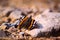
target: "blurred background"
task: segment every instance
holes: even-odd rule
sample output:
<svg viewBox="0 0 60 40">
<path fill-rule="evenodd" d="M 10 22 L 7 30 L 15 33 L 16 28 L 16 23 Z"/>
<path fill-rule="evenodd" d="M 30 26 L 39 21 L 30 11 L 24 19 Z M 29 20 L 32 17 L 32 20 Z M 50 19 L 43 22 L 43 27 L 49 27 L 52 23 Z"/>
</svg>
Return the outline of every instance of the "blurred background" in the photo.
<svg viewBox="0 0 60 40">
<path fill-rule="evenodd" d="M 0 0 L 0 7 L 14 7 L 21 8 L 25 8 L 29 7 L 27 8 L 35 7 L 39 9 L 52 7 L 55 5 L 58 6 L 56 4 L 60 5 L 60 0 Z"/>
<path fill-rule="evenodd" d="M 19 7 L 17 8 L 24 7 L 28 7 L 35 6 L 39 8 L 41 7 L 48 8 L 51 3 L 52 5 L 52 2 L 54 6 L 54 2 L 56 3 L 57 2 L 58 4 L 59 0 L 0 0 L 0 7 L 12 7 L 10 6 L 15 7 Z"/>
</svg>

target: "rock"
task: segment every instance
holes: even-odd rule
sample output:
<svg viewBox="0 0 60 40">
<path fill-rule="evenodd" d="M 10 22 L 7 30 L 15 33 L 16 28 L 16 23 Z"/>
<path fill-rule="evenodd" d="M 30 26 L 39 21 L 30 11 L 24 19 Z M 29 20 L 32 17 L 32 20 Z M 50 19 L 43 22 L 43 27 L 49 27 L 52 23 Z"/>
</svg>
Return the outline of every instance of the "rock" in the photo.
<svg viewBox="0 0 60 40">
<path fill-rule="evenodd" d="M 24 35 L 24 32 L 20 32 L 19 35 Z"/>
<path fill-rule="evenodd" d="M 6 37 L 6 35 L 4 31 L 0 30 L 0 37 Z"/>
<path fill-rule="evenodd" d="M 1 15 L 0 13 L 1 17 L 5 16 L 5 17 L 9 15 L 10 15 L 10 13 L 15 9 L 13 8 L 2 8 Z"/>
<path fill-rule="evenodd" d="M 14 9 L 15 8 L 1 8 L 0 11 L 0 16 L 1 20 L 5 22 L 8 21 L 8 17 Z"/>
<path fill-rule="evenodd" d="M 23 16 L 20 14 L 23 13 L 19 10 L 16 10 L 12 12 L 9 17 L 11 18 L 18 19 Z"/>
<path fill-rule="evenodd" d="M 12 33 L 13 32 L 17 32 L 17 29 L 14 27 L 10 27 L 7 31 Z"/>
<path fill-rule="evenodd" d="M 20 39 L 24 39 L 24 32 L 21 32 L 19 33 Z"/>
<path fill-rule="evenodd" d="M 40 29 L 34 29 L 29 31 L 27 30 L 24 32 L 27 33 L 27 34 L 32 36 L 33 37 L 38 37 L 36 36 L 40 33 Z"/>
<path fill-rule="evenodd" d="M 8 21 L 8 17 L 5 17 L 1 18 L 2 21 L 7 22 Z"/>
<path fill-rule="evenodd" d="M 19 24 L 21 20 L 17 20 L 11 25 L 19 25 Z"/>
<path fill-rule="evenodd" d="M 41 15 L 36 16 L 35 19 L 37 22 L 42 25 L 42 29 L 45 28 L 43 29 L 47 28 L 54 27 L 54 29 L 58 28 L 59 30 L 60 26 L 59 28 L 60 24 L 59 21 L 60 23 L 59 19 L 60 20 L 59 16 L 60 18 L 60 13 L 50 12 L 49 12 L 48 8 L 46 11 L 45 9 L 45 13 L 44 11 Z M 36 19 L 37 19 L 38 20 L 36 20 Z M 56 27 L 57 26 L 59 27 Z"/>
<path fill-rule="evenodd" d="M 12 21 L 12 22 L 17 19 L 22 18 L 20 19 L 24 18 L 24 15 L 22 15 L 22 11 L 20 10 L 14 10 L 9 16 L 10 19 L 11 17 Z"/>
<path fill-rule="evenodd" d="M 40 25 L 38 25 L 39 27 L 29 31 L 27 31 L 25 32 L 29 34 L 33 37 L 42 36 L 42 35 L 47 36 L 49 36 L 44 34 L 48 33 L 50 34 L 51 33 L 52 35 L 58 33 L 56 32 L 60 30 L 60 13 L 56 12 L 58 13 L 54 12 L 49 12 L 49 9 L 48 9 L 46 10 L 41 14 L 40 14 L 35 17 L 34 16 L 35 21 Z M 56 31 L 53 31 L 54 30 Z M 52 34 L 52 32 L 53 32 L 53 33 Z M 50 32 L 50 33 L 49 33 L 49 32 Z"/>
<path fill-rule="evenodd" d="M 0 30 L 6 30 L 4 29 L 8 26 L 4 25 L 1 25 L 0 28 Z"/>
<path fill-rule="evenodd" d="M 8 29 L 13 26 L 15 26 L 10 24 L 12 23 L 4 23 L 1 25 L 5 25 L 6 27 L 6 29 Z"/>
<path fill-rule="evenodd" d="M 3 25 L 1 24 L 5 22 L 2 20 L 0 20 L 0 25 Z"/>
</svg>

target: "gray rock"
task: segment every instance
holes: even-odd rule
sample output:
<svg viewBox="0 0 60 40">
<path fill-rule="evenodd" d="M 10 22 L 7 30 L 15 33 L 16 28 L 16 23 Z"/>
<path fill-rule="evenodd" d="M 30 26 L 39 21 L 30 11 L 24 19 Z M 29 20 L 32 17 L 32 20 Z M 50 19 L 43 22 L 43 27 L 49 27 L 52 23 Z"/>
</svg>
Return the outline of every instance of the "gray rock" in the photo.
<svg viewBox="0 0 60 40">
<path fill-rule="evenodd" d="M 0 37 L 6 37 L 6 35 L 4 31 L 0 30 Z"/>
</svg>

